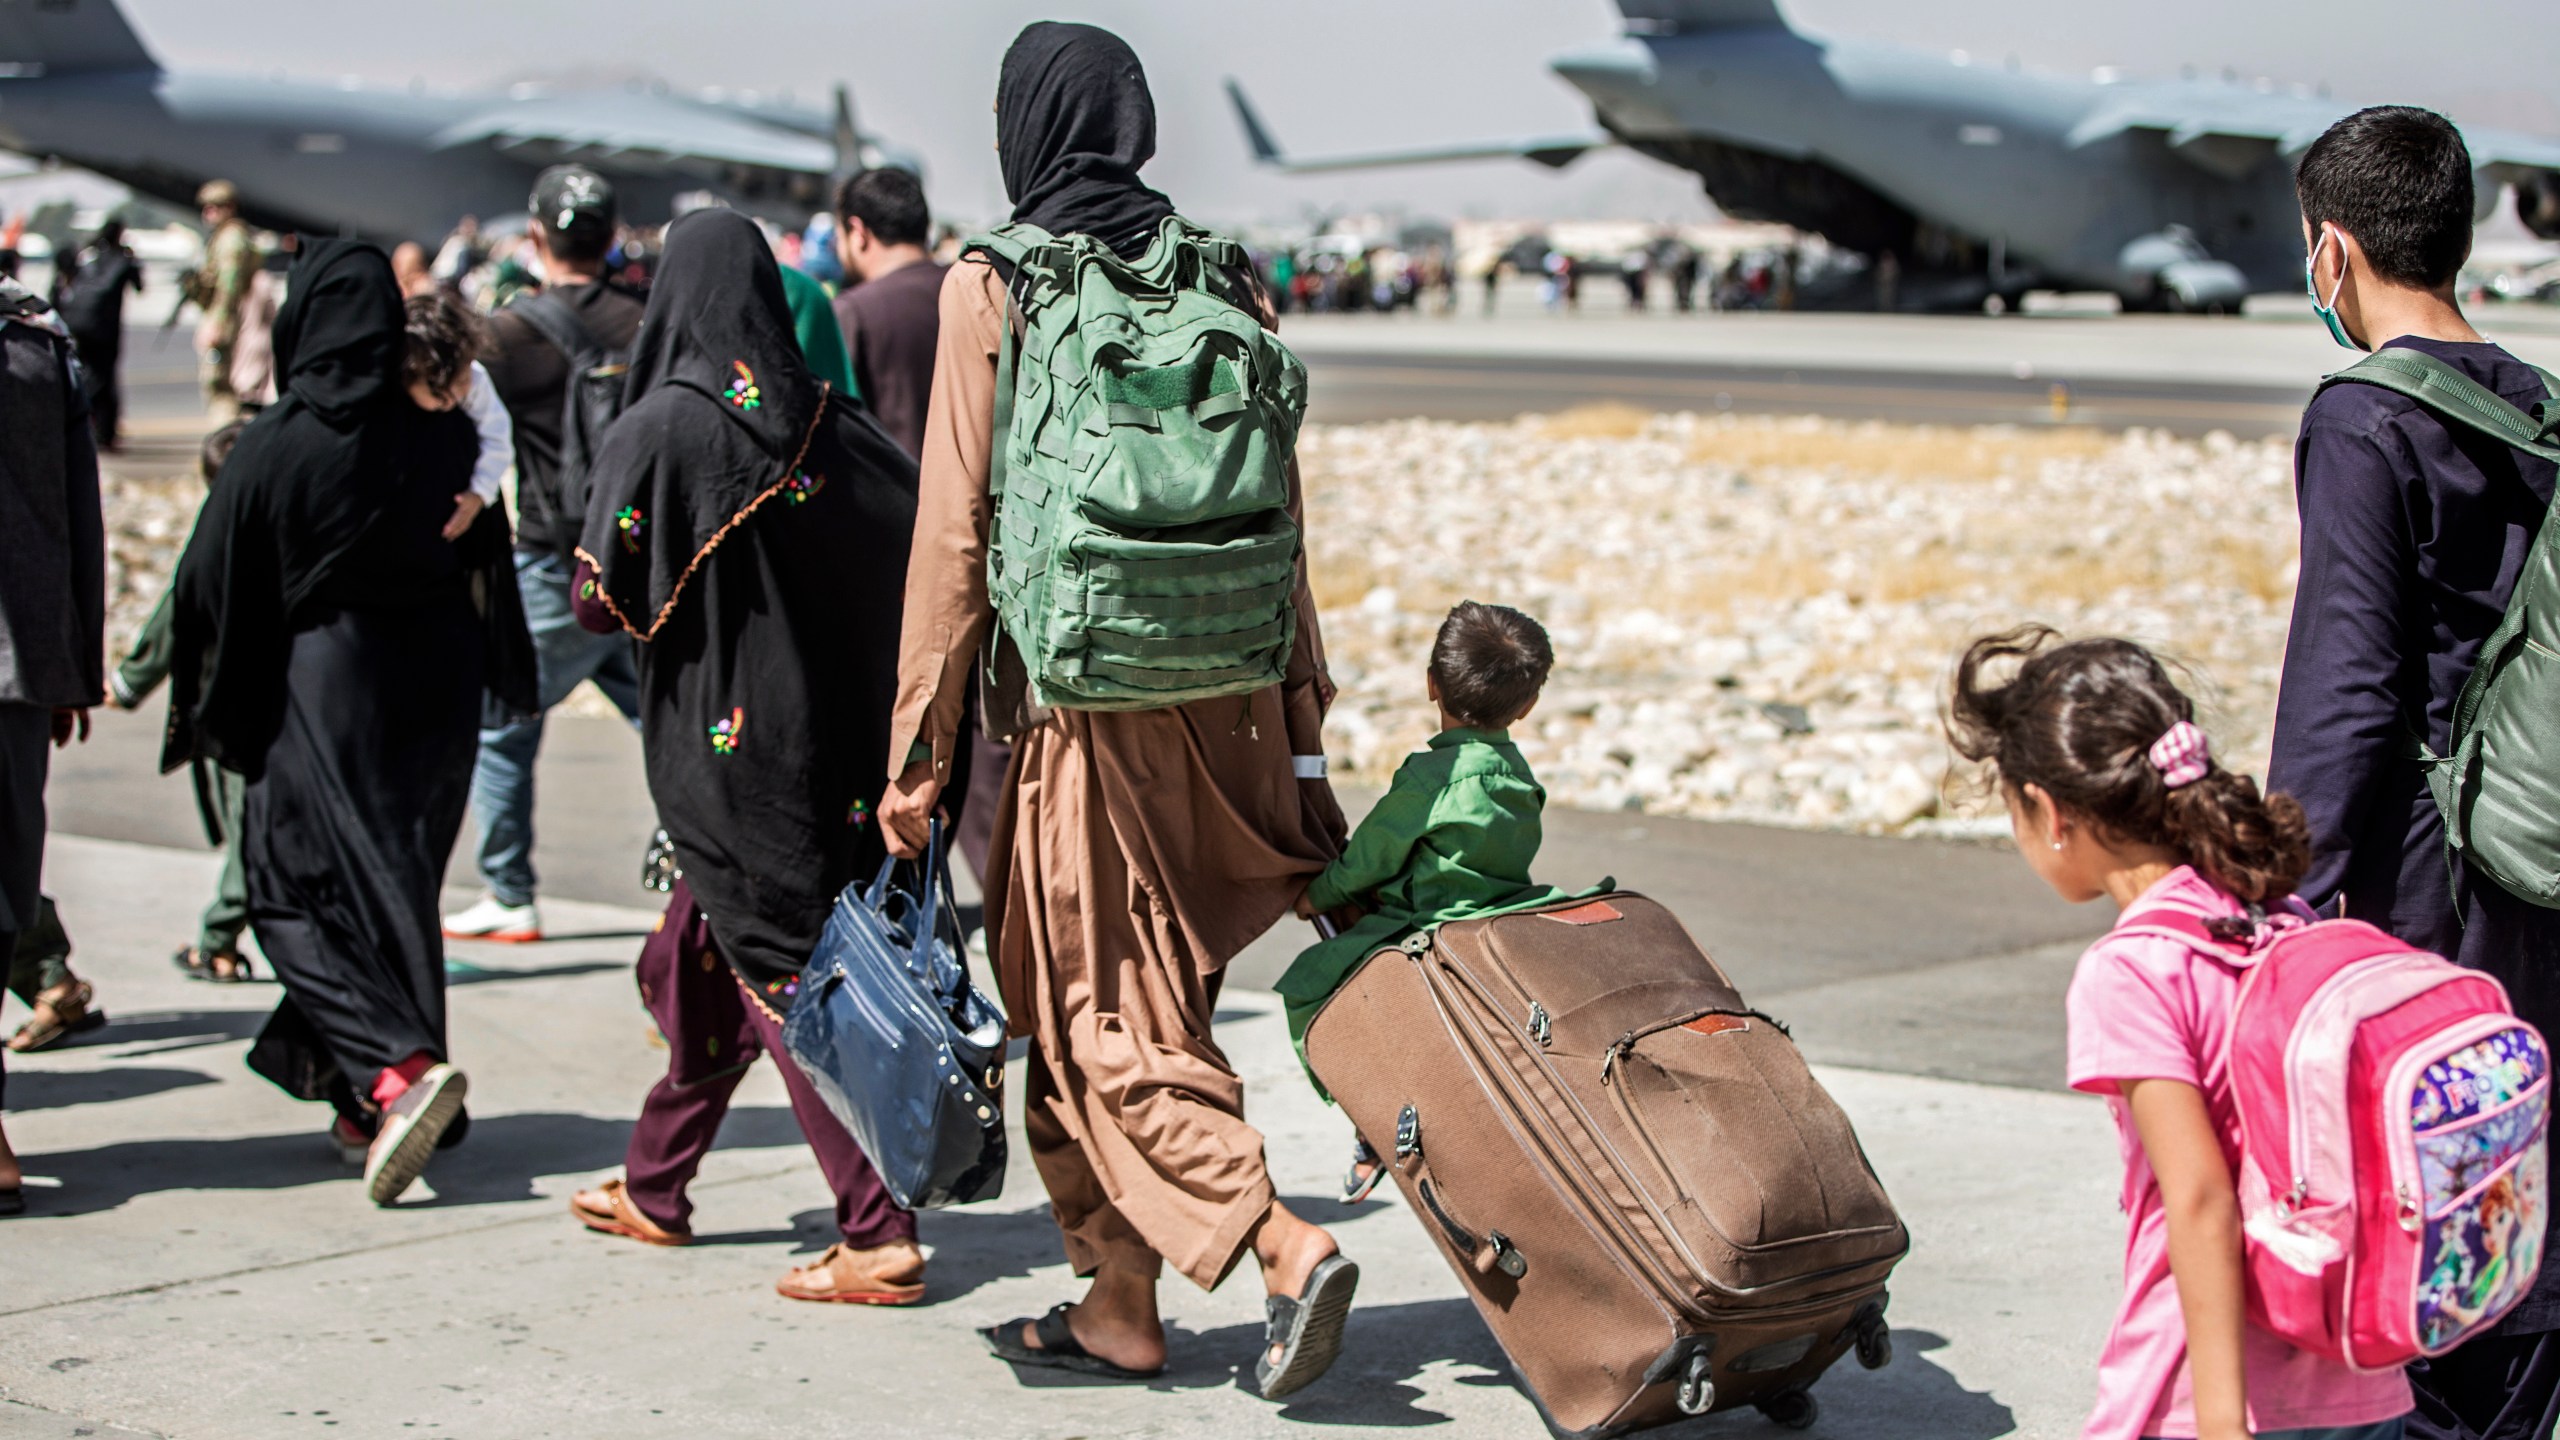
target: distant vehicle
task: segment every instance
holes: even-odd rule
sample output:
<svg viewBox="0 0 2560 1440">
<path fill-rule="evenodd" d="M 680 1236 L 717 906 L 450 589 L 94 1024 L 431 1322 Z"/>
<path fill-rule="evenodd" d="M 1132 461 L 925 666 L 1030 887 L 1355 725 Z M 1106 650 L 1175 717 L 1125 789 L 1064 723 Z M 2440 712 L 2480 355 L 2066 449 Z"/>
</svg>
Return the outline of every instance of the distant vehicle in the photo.
<svg viewBox="0 0 2560 1440">
<path fill-rule="evenodd" d="M 838 85 L 831 115 L 749 93 L 683 96 L 656 89 L 549 94 L 534 86 L 503 93 L 461 94 L 370 86 L 353 78 L 330 83 L 163 69 L 112 0 L 0 0 L 0 148 L 81 167 L 191 211 L 197 186 L 219 176 L 238 185 L 246 217 L 262 226 L 433 243 L 467 213 L 488 217 L 523 210 L 534 174 L 553 162 L 582 162 L 616 182 L 627 215 L 664 215 L 680 193 L 705 192 L 733 206 L 795 222 L 823 204 L 831 174 L 886 164 L 915 170 L 916 161 L 868 142 L 856 129 L 848 92 Z"/>
<path fill-rule="evenodd" d="M 1555 58 L 1551 68 L 1590 98 L 1599 129 L 1581 134 L 1316 159 L 1286 157 L 1232 79 L 1227 87 L 1250 148 L 1259 162 L 1293 174 L 1510 156 L 1560 168 L 1597 146 L 1620 145 L 1699 174 L 1711 199 L 1730 217 L 1790 224 L 1868 258 L 1866 294 L 1835 297 L 1909 308 L 1970 308 L 1997 294 L 2015 307 L 2029 289 L 2112 290 L 2131 308 L 2234 309 L 2247 293 L 2300 287 L 2302 255 L 2290 162 L 2350 106 L 2305 91 L 2201 79 L 2136 83 L 2104 69 L 2085 80 L 1884 44 L 1816 39 L 1790 29 L 1775 0 L 1617 0 L 1628 25 L 1620 40 Z M 2509 184 L 2522 222 L 2538 237 L 2560 240 L 2560 142 L 2465 125 L 2484 219 Z"/>
</svg>

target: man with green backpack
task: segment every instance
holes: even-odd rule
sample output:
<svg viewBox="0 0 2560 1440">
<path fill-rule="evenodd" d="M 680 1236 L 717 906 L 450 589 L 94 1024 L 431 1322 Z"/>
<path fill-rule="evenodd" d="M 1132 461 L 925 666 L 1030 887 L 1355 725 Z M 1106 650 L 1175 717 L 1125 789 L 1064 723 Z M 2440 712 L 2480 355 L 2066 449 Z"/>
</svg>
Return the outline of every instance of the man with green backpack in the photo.
<svg viewBox="0 0 2560 1440">
<path fill-rule="evenodd" d="M 951 771 L 972 670 L 984 669 L 987 733 L 1016 746 L 997 814 L 986 912 L 991 956 L 1014 1034 L 1030 1041 L 1023 1123 L 1073 1269 L 1093 1282 L 1082 1299 L 983 1332 L 991 1352 L 1012 1364 L 1138 1382 L 1162 1372 L 1168 1348 L 1155 1291 L 1166 1266 L 1207 1289 L 1250 1254 L 1266 1287 L 1267 1338 L 1252 1362 L 1258 1390 L 1273 1399 L 1312 1383 L 1337 1356 L 1358 1273 L 1329 1236 L 1277 1200 L 1238 1077 L 1211 1034 L 1224 965 L 1277 920 L 1339 847 L 1346 828 L 1324 777 L 1320 731 L 1329 689 L 1305 571 L 1294 445 L 1305 397 L 1305 370 L 1268 329 L 1268 307 L 1236 244 L 1188 223 L 1135 173 L 1154 150 L 1154 112 L 1136 56 L 1118 38 L 1088 26 L 1037 23 L 1008 50 L 997 90 L 997 146 L 1014 221 L 975 239 L 945 280 L 902 635 L 899 687 L 880 819 L 893 851 L 916 854 Z"/>
<path fill-rule="evenodd" d="M 2475 182 L 2467 149 L 2451 123 L 2426 110 L 2382 106 L 2340 120 L 2303 154 L 2297 176 L 2314 310 L 2341 346 L 2374 352 L 2326 381 L 2305 412 L 2295 457 L 2302 535 L 2301 571 L 2281 686 L 2268 784 L 2302 802 L 2316 855 L 2300 894 L 2323 911 L 2366 919 L 2403 940 L 2496 976 L 2520 1016 L 2560 1038 L 2560 681 L 2560 531 L 2545 524 L 2560 446 L 2560 384 L 2482 338 L 2461 315 L 2453 285 L 2471 244 Z M 2410 1369 L 2418 1404 L 2407 1433 L 2417 1440 L 2544 1440 L 2560 1415 L 2560 1273 L 2544 1243 L 2540 1282 L 2498 1331 Z"/>
</svg>

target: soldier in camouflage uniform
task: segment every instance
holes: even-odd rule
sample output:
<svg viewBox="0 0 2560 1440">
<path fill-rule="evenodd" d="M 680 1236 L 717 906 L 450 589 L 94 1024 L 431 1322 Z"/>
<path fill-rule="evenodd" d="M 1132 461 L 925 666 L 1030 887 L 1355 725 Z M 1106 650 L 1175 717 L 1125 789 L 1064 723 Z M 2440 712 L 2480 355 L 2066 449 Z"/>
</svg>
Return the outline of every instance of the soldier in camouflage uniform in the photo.
<svg viewBox="0 0 2560 1440">
<path fill-rule="evenodd" d="M 189 284 L 189 296 L 204 313 L 195 337 L 200 356 L 200 377 L 206 402 L 218 422 L 233 418 L 239 404 L 231 383 L 232 353 L 238 337 L 242 303 L 262 258 L 249 226 L 240 218 L 237 190 L 229 181 L 219 179 L 207 182 L 198 192 L 199 211 L 208 228 L 204 262 Z"/>
</svg>

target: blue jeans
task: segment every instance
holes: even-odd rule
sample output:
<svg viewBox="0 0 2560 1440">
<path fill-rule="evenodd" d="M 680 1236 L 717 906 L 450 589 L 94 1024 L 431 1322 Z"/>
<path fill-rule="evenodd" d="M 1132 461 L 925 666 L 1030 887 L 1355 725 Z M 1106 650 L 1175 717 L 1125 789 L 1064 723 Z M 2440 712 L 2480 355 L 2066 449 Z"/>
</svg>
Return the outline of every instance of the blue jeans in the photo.
<svg viewBox="0 0 2560 1440">
<path fill-rule="evenodd" d="M 553 557 L 519 551 L 516 556 L 517 581 L 536 653 L 540 710 L 546 712 L 589 678 L 636 727 L 638 721 L 639 680 L 632 643 L 625 634 L 593 634 L 579 624 L 571 608 L 571 580 Z M 469 798 L 481 832 L 476 861 L 486 887 L 501 903 L 517 907 L 533 900 L 536 880 L 531 858 L 533 843 L 534 769 L 545 722 L 539 712 L 529 720 L 481 732 Z"/>
</svg>

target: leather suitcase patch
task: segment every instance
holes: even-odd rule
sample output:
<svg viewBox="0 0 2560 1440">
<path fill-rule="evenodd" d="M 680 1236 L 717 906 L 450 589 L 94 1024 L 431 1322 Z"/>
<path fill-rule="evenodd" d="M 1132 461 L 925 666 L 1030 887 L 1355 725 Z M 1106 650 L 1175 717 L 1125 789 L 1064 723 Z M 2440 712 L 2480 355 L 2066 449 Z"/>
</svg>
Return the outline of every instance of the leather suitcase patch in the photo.
<svg viewBox="0 0 2560 1440">
<path fill-rule="evenodd" d="M 1718 1013 L 1705 1015 L 1684 1024 L 1681 1028 L 1709 1036 L 1750 1030 L 1750 1020 L 1737 1016 Z"/>
<path fill-rule="evenodd" d="M 1574 926 L 1585 926 L 1607 923 L 1623 919 L 1623 913 L 1604 901 L 1593 901 L 1566 910 L 1544 914 L 1539 918 Z"/>
</svg>

